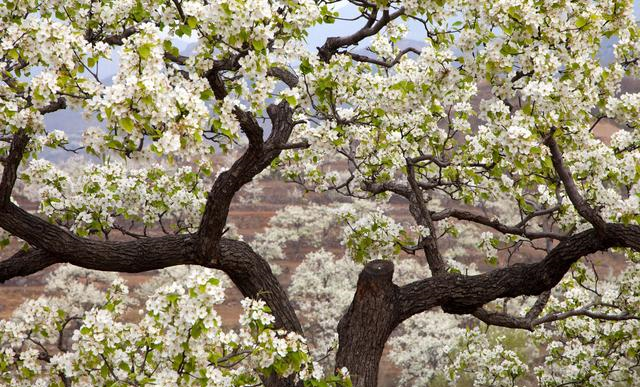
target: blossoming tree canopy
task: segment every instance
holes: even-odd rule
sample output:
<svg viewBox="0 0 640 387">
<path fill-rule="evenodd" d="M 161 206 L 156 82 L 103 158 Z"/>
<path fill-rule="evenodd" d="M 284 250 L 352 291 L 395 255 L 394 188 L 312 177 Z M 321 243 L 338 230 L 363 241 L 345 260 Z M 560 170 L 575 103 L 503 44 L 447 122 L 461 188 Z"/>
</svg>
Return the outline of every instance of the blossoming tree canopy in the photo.
<svg viewBox="0 0 640 387">
<path fill-rule="evenodd" d="M 273 328 L 303 334 L 293 306 L 265 260 L 246 243 L 225 237 L 229 208 L 238 190 L 269 167 L 311 190 L 337 192 L 349 197 L 383 201 L 394 195 L 402 199 L 414 222 L 406 227 L 375 208 L 361 217 L 346 212 L 342 221 L 351 227 L 345 243 L 350 258 L 364 265 L 351 304 L 338 323 L 339 346 L 335 366 L 347 368 L 355 386 L 376 386 L 379 360 L 388 337 L 402 321 L 436 307 L 450 314 L 471 314 L 489 324 L 530 329 L 548 320 L 540 316 L 551 291 L 578 260 L 594 252 L 622 249 L 633 259 L 640 246 L 638 179 L 640 175 L 640 92 L 624 86 L 640 76 L 640 32 L 631 1 L 347 1 L 340 10 L 332 2 L 304 0 L 278 1 L 5 1 L 0 4 L 0 157 L 0 225 L 5 243 L 12 237 L 24 241 L 26 248 L 0 263 L 0 280 L 31 274 L 59 262 L 101 271 L 138 272 L 191 263 L 224 271 L 247 298 L 261 299 L 274 316 Z M 477 246 L 494 262 L 498 247 L 543 249 L 545 258 L 469 275 L 443 256 L 440 240 L 467 222 L 485 227 Z M 82 144 L 70 144 L 64 127 L 48 128 L 43 117 L 63 109 L 78 110 L 99 123 L 84 130 Z M 424 256 L 431 274 L 399 286 L 392 282 L 393 258 L 407 252 Z M 330 383 L 305 376 L 302 358 L 297 357 L 270 375 L 260 374 L 245 383 L 293 384 L 292 369 L 307 383 Z M 515 316 L 483 307 L 495 299 L 520 296 L 541 296 L 524 316 Z M 38 157 L 45 145 L 87 154 L 85 165 L 66 169 Z M 11 199 L 17 181 L 38 191 L 40 215 L 27 212 Z M 117 325 L 142 340 L 162 322 L 164 309 L 150 307 L 149 316 L 161 316 L 136 328 Z M 636 316 L 622 305 L 607 310 L 572 312 L 606 320 Z M 217 159 L 240 143 L 247 143 L 238 157 L 222 170 Z M 604 41 L 614 41 L 613 58 L 605 63 L 599 54 Z M 608 138 L 597 137 L 596 130 L 606 120 L 618 129 Z M 310 29 L 328 36 L 318 47 L 307 47 Z M 507 210 L 488 215 L 484 208 L 499 200 Z M 118 68 L 110 80 L 102 72 L 107 63 Z M 179 49 L 183 40 L 195 42 L 190 50 Z M 217 350 L 229 343 L 214 335 Z M 262 310 L 262 304 L 246 304 L 248 310 Z M 297 349 L 299 336 L 288 336 Z"/>
</svg>

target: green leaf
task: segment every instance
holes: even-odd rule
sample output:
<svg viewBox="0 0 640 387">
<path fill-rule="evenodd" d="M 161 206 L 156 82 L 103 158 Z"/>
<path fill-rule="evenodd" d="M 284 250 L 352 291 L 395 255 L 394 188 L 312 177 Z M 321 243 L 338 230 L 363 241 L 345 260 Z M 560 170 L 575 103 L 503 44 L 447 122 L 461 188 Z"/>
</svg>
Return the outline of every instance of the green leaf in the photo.
<svg viewBox="0 0 640 387">
<path fill-rule="evenodd" d="M 508 44 L 506 44 L 502 46 L 500 50 L 500 53 L 504 55 L 514 55 L 519 54 L 519 50 L 516 48 Z"/>
<path fill-rule="evenodd" d="M 211 99 L 214 95 L 212 90 L 211 89 L 207 89 L 202 92 L 201 91 L 200 98 L 203 100 L 207 100 Z"/>
<path fill-rule="evenodd" d="M 286 98 L 285 98 L 289 105 L 294 106 L 297 104 L 297 101 L 295 97 L 293 96 L 286 96 Z"/>
<path fill-rule="evenodd" d="M 191 334 L 193 338 L 197 339 L 201 334 L 204 328 L 204 326 L 201 320 L 199 320 L 192 326 L 191 330 Z"/>
<path fill-rule="evenodd" d="M 119 368 L 127 372 L 129 372 L 131 371 L 129 366 L 128 364 L 124 362 L 120 362 L 119 364 Z"/>
<path fill-rule="evenodd" d="M 105 364 L 103 364 L 100 370 L 100 373 L 103 378 L 107 378 L 109 375 L 109 370 L 107 365 Z"/>
<path fill-rule="evenodd" d="M 131 14 L 133 17 L 135 21 L 140 22 L 147 17 L 148 17 L 149 13 L 146 10 L 141 1 L 138 0 L 135 7 L 131 9 Z"/>
<path fill-rule="evenodd" d="M 191 29 L 194 29 L 197 25 L 197 19 L 195 17 L 191 16 L 190 15 L 187 19 L 187 23 Z"/>
<path fill-rule="evenodd" d="M 141 58 L 146 60 L 147 59 L 148 59 L 151 53 L 151 45 L 149 44 L 143 44 L 138 48 L 138 52 Z"/>
<path fill-rule="evenodd" d="M 303 74 L 307 74 L 311 73 L 313 69 L 309 62 L 310 61 L 306 58 L 303 58 L 300 64 L 300 70 Z"/>
<path fill-rule="evenodd" d="M 260 40 L 253 40 L 252 43 L 253 46 L 256 51 L 262 51 L 265 47 L 264 43 Z"/>
<path fill-rule="evenodd" d="M 582 17 L 578 17 L 575 24 L 577 28 L 581 28 L 588 24 L 589 20 L 586 18 Z"/>
<path fill-rule="evenodd" d="M 176 32 L 176 33 L 179 37 L 184 36 L 190 36 L 192 32 L 192 28 L 187 25 L 184 25 L 184 24 L 180 26 Z"/>
<path fill-rule="evenodd" d="M 129 133 L 133 132 L 134 124 L 130 117 L 124 117 L 119 120 L 119 122 L 120 126 L 126 131 Z"/>
<path fill-rule="evenodd" d="M 141 98 L 141 101 L 150 106 L 153 105 L 153 98 L 149 95 L 147 95 Z"/>
<path fill-rule="evenodd" d="M 17 60 L 19 59 L 19 55 L 18 51 L 14 48 L 13 48 L 8 51 L 8 53 L 9 57 L 15 60 Z"/>
</svg>

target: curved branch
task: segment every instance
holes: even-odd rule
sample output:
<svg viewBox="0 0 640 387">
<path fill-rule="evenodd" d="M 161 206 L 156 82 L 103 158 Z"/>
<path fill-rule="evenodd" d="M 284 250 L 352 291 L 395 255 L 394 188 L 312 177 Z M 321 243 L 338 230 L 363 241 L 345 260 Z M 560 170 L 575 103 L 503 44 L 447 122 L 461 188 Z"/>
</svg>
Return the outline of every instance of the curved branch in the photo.
<svg viewBox="0 0 640 387">
<path fill-rule="evenodd" d="M 373 58 L 363 55 L 351 52 L 346 53 L 355 61 L 374 64 L 383 67 L 390 68 L 394 66 L 399 63 L 403 56 L 409 53 L 413 53 L 419 55 L 421 54 L 421 51 L 413 47 L 407 47 L 398 53 L 393 60 L 389 61 Z"/>
<path fill-rule="evenodd" d="M 140 272 L 185 264 L 199 264 L 226 272 L 246 297 L 264 299 L 273 311 L 278 328 L 302 332 L 300 324 L 286 294 L 273 274 L 268 264 L 245 243 L 221 238 L 230 203 L 236 191 L 270 164 L 280 152 L 276 147 L 286 143 L 293 127 L 292 110 L 286 102 L 268 107 L 268 112 L 272 121 L 272 132 L 267 142 L 269 150 L 263 150 L 262 130 L 253 117 L 245 116 L 244 129 L 252 142 L 246 152 L 231 168 L 218 177 L 209 196 L 202 226 L 197 235 L 172 235 L 126 241 L 102 241 L 79 237 L 24 210 L 9 200 L 17 175 L 17 171 L 29 141 L 28 135 L 23 132 L 14 134 L 0 183 L 0 227 L 15 236 L 24 240 L 36 249 L 28 253 L 20 253 L 0 263 L 0 282 L 20 275 L 31 274 L 56 263 L 64 262 L 89 269 L 120 272 Z M 216 261 L 202 259 L 203 240 L 215 245 Z M 52 109 L 64 107 L 64 99 L 53 104 Z"/>
<path fill-rule="evenodd" d="M 433 275 L 439 275 L 446 272 L 447 266 L 439 251 L 436 235 L 436 231 L 431 216 L 431 212 L 427 209 L 423 195 L 423 193 L 416 180 L 414 165 L 409 159 L 406 165 L 408 173 L 407 178 L 413 193 L 410 197 L 410 212 L 418 224 L 425 227 L 429 230 L 429 235 L 421 239 L 421 243 L 430 269 Z"/>
<path fill-rule="evenodd" d="M 267 70 L 267 74 L 274 77 L 279 79 L 287 85 L 288 87 L 293 88 L 297 86 L 299 82 L 298 76 L 294 73 L 282 67 L 272 67 Z"/>
<path fill-rule="evenodd" d="M 352 34 L 347 36 L 337 37 L 331 37 L 327 38 L 323 46 L 318 48 L 319 57 L 325 62 L 329 62 L 331 58 L 340 48 L 357 44 L 364 39 L 377 33 L 391 21 L 403 15 L 404 13 L 404 6 L 392 13 L 390 13 L 388 9 L 384 10 L 380 19 L 375 22 L 375 15 L 366 23 L 364 27 Z"/>
<path fill-rule="evenodd" d="M 0 182 L 0 209 L 10 203 L 10 199 L 17 177 L 17 170 L 22 160 L 23 155 L 29 142 L 29 137 L 23 130 L 13 136 L 13 140 L 11 142 L 10 150 L 8 155 L 3 162 L 4 168 Z"/>
<path fill-rule="evenodd" d="M 526 230 L 526 223 L 535 217 L 549 214 L 558 210 L 559 206 L 531 213 L 515 226 L 506 225 L 495 219 L 489 219 L 488 217 L 463 210 L 452 208 L 448 208 L 438 212 L 430 212 L 431 221 L 440 221 L 450 217 L 475 223 L 490 227 L 505 234 L 519 235 L 527 238 L 531 240 L 545 238 L 551 238 L 557 240 L 563 240 L 567 238 L 567 235 L 559 233 L 542 231 L 538 232 Z M 391 192 L 403 197 L 410 201 L 415 191 L 413 187 L 391 182 L 377 183 L 363 182 L 362 189 L 375 195 L 385 192 Z M 420 186 L 420 182 L 416 183 Z"/>
<path fill-rule="evenodd" d="M 125 39 L 129 37 L 138 32 L 138 26 L 133 26 L 124 28 L 122 32 L 117 34 L 108 35 L 102 39 L 105 43 L 113 45 L 122 45 Z M 90 38 L 86 40 L 92 41 L 97 40 L 91 36 Z"/>
<path fill-rule="evenodd" d="M 31 250 L 27 251 L 21 250 L 8 259 L 0 261 L 0 283 L 2 283 L 9 279 L 26 276 L 36 273 L 54 264 L 61 262 L 61 260 L 53 255 L 41 250 Z"/>
<path fill-rule="evenodd" d="M 553 137 L 553 132 L 545 139 L 545 143 L 549 148 L 551 153 L 553 166 L 564 185 L 567 195 L 579 214 L 586 220 L 593 225 L 594 228 L 599 231 L 600 236 L 606 234 L 606 223 L 596 210 L 592 208 L 582 196 L 577 187 L 569 170 L 565 167 L 562 156 L 562 153 L 557 143 Z"/>
<path fill-rule="evenodd" d="M 617 321 L 636 320 L 640 320 L 640 316 L 630 315 L 625 312 L 615 315 L 590 311 L 588 307 L 584 307 L 578 309 L 561 313 L 554 313 L 544 316 L 533 321 L 534 326 L 550 322 L 566 319 L 570 317 L 583 316 L 598 320 Z"/>
<path fill-rule="evenodd" d="M 9 153 L 6 157 L 3 157 L 2 163 L 4 167 L 0 181 L 0 209 L 4 207 L 9 202 L 17 177 L 17 170 L 22 160 L 25 151 L 30 140 L 29 136 L 24 129 L 13 135 L 11 142 Z M 50 104 L 39 109 L 40 114 L 45 114 L 66 108 L 66 100 L 60 96 L 58 99 Z"/>
<path fill-rule="evenodd" d="M 489 325 L 493 325 L 521 329 L 526 329 L 532 331 L 535 325 L 534 322 L 539 315 L 540 315 L 550 296 L 550 291 L 546 291 L 539 296 L 532 308 L 528 311 L 524 317 L 514 316 L 500 312 L 492 312 L 482 308 L 477 309 L 472 315 Z"/>
<path fill-rule="evenodd" d="M 102 241 L 78 237 L 61 228 L 25 211 L 14 204 L 10 202 L 0 214 L 0 227 L 38 248 L 27 253 L 17 254 L 5 261 L 0 261 L 0 283 L 16 276 L 32 274 L 56 263 L 69 263 L 81 267 L 95 270 L 136 273 L 178 265 L 199 263 L 196 238 L 190 235 L 172 235 L 126 241 Z M 224 271 L 241 291 L 244 296 L 263 299 L 271 308 L 276 319 L 276 326 L 301 333 L 301 327 L 287 296 L 266 262 L 245 243 L 223 238 L 219 244 L 220 261 L 206 266 Z"/>
<path fill-rule="evenodd" d="M 496 219 L 489 219 L 488 217 L 467 211 L 451 208 L 433 214 L 432 217 L 433 221 L 442 220 L 451 217 L 461 220 L 469 221 L 475 223 L 490 227 L 502 233 L 522 236 L 532 240 L 543 238 L 550 238 L 558 240 L 563 240 L 567 238 L 566 235 L 559 233 L 542 231 L 538 232 L 532 231 L 527 231 L 525 226 L 522 222 L 515 226 L 509 226 L 502 223 Z M 542 215 L 546 213 L 542 211 L 537 215 Z"/>
<path fill-rule="evenodd" d="M 219 261 L 218 243 L 223 234 L 230 206 L 236 192 L 266 168 L 280 153 L 278 146 L 285 144 L 289 138 L 294 125 L 292 118 L 293 111 L 288 103 L 284 101 L 277 105 L 270 105 L 267 110 L 272 123 L 272 132 L 265 143 L 262 138 L 262 130 L 249 112 L 235 113 L 240 114 L 242 127 L 250 141 L 249 146 L 243 155 L 226 171 L 222 173 L 217 177 L 209 194 L 204 213 L 198 232 L 198 237 L 200 245 L 200 264 L 207 264 L 210 260 Z"/>
<path fill-rule="evenodd" d="M 571 236 L 560 243 L 542 261 L 530 264 L 518 264 L 479 275 L 469 276 L 451 273 L 414 282 L 400 288 L 401 320 L 440 305 L 445 312 L 457 314 L 471 314 L 487 303 L 498 298 L 513 297 L 524 295 L 538 295 L 553 288 L 576 261 L 587 255 L 614 247 L 628 247 L 640 252 L 640 226 L 617 224 L 607 224 L 607 236 L 599 237 L 598 232 L 592 229 Z"/>
<path fill-rule="evenodd" d="M 536 326 L 573 317 L 582 316 L 597 320 L 614 321 L 640 320 L 640 316 L 632 315 L 625 312 L 618 314 L 611 314 L 600 312 L 595 312 L 589 309 L 598 305 L 593 303 L 577 309 L 564 312 L 551 313 L 542 317 L 537 318 L 533 318 L 528 314 L 524 317 L 512 316 L 504 313 L 496 312 L 489 312 L 482 308 L 478 309 L 473 315 L 489 325 L 493 325 L 518 329 L 526 329 L 532 331 Z"/>
</svg>

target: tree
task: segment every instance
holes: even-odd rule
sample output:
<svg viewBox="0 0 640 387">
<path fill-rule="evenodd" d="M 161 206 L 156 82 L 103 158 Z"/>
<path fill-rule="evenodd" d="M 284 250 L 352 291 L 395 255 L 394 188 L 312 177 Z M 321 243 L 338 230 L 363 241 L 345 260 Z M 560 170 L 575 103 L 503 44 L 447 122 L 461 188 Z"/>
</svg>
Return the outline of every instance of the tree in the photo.
<svg viewBox="0 0 640 387">
<path fill-rule="evenodd" d="M 384 201 L 395 195 L 403 200 L 415 223 L 408 230 L 380 210 L 361 217 L 344 215 L 351 230 L 345 241 L 349 256 L 364 263 L 352 301 L 338 324 L 337 368 L 347 367 L 355 386 L 376 386 L 378 364 L 389 335 L 405 320 L 439 306 L 448 314 L 474 316 L 488 324 L 528 330 L 552 317 L 539 317 L 551 292 L 578 260 L 592 253 L 617 249 L 632 254 L 640 249 L 638 178 L 640 94 L 622 90 L 626 80 L 639 76 L 640 39 L 631 1 L 401 2 L 350 1 L 355 17 L 342 17 L 331 2 L 294 1 L 282 2 L 229 0 L 212 3 L 193 1 L 125 1 L 5 2 L 0 5 L 1 130 L 0 229 L 29 246 L 0 263 L 0 280 L 28 275 L 60 262 L 102 271 L 137 272 L 188 264 L 223 270 L 246 297 L 262 300 L 274 314 L 274 328 L 303 334 L 293 306 L 265 260 L 246 243 L 225 237 L 229 208 L 239 190 L 267 168 L 276 168 L 287 178 L 316 191 L 334 191 L 353 198 Z M 509 258 L 528 248 L 545 250 L 538 261 L 513 263 L 472 276 L 455 268 L 441 253 L 441 235 L 456 233 L 454 220 L 487 227 L 479 245 L 495 262 L 495 250 L 509 248 Z M 65 108 L 80 110 L 102 123 L 83 132 L 83 149 L 73 149 L 62 132 L 46 128 L 42 117 Z M 392 281 L 394 266 L 389 258 L 404 252 L 423 254 L 431 275 L 399 286 Z M 46 144 L 96 156 L 80 172 L 68 173 L 36 156 Z M 565 312 L 609 320 L 631 320 L 637 315 L 632 303 L 601 303 Z M 39 185 L 41 217 L 26 211 L 10 199 L 18 176 L 23 182 Z M 484 307 L 495 299 L 540 296 L 524 317 Z M 215 170 L 216 156 L 243 140 L 248 143 L 240 156 L 225 171 Z M 316 50 L 305 47 L 310 28 L 325 28 L 329 36 Z M 607 141 L 597 137 L 593 131 L 606 119 L 621 127 Z M 481 210 L 497 200 L 507 203 L 516 220 Z M 99 70 L 115 56 L 118 52 L 119 68 L 109 84 Z M 598 54 L 605 38 L 615 40 L 612 62 L 604 64 Z M 193 50 L 178 50 L 180 38 L 196 40 Z M 402 40 L 410 30 L 425 40 L 416 44 Z M 291 384 L 292 378 L 266 379 L 267 385 Z M 348 32 L 339 35 L 326 25 L 336 22 Z M 111 238 L 119 230 L 126 238 Z M 152 234 L 154 227 L 167 235 Z"/>
</svg>

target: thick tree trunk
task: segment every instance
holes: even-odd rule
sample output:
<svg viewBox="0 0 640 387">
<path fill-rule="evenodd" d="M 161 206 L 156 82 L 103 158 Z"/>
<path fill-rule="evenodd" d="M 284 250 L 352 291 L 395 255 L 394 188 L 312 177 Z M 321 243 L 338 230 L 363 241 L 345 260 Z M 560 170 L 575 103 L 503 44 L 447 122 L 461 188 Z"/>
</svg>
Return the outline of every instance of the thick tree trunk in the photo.
<svg viewBox="0 0 640 387">
<path fill-rule="evenodd" d="M 398 323 L 398 287 L 392 283 L 394 267 L 391 261 L 376 260 L 369 263 L 360 274 L 355 295 L 351 305 L 338 324 L 339 342 L 339 347 L 336 359 L 336 367 L 348 367 L 354 387 L 376 387 L 379 364 L 385 344 L 389 336 Z"/>
<path fill-rule="evenodd" d="M 268 263 L 250 247 L 247 243 L 223 238 L 220 243 L 220 249 L 222 257 L 220 264 L 212 266 L 223 271 L 228 275 L 244 296 L 256 299 L 263 299 L 271 309 L 276 320 L 274 325 L 278 328 L 303 334 L 303 330 L 294 310 L 285 291 L 273 273 Z"/>
</svg>

